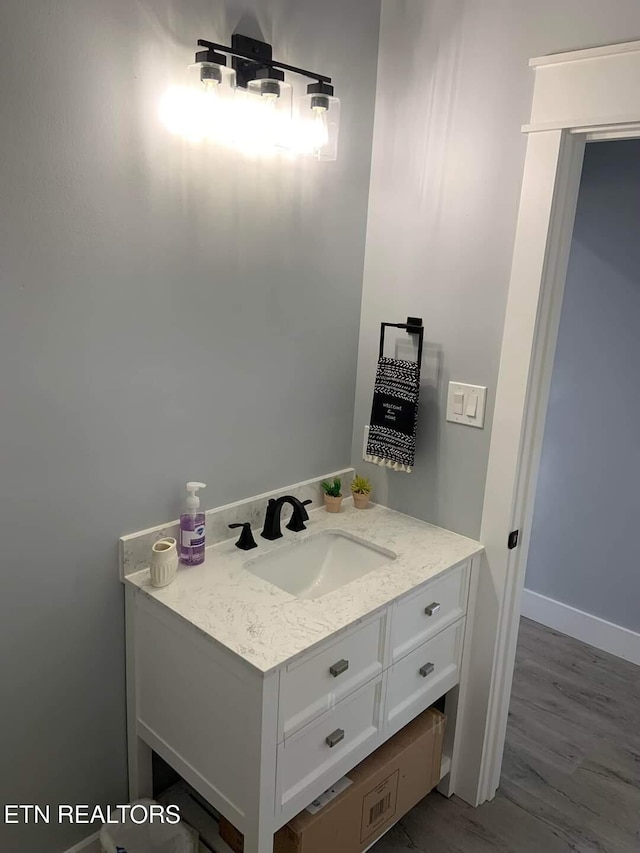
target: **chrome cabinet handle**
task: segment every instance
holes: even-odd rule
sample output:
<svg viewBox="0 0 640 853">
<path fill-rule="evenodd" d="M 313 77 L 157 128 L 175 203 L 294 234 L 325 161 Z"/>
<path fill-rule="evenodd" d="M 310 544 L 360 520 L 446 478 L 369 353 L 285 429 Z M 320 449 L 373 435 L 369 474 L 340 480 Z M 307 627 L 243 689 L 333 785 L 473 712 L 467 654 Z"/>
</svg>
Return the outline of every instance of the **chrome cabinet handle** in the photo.
<svg viewBox="0 0 640 853">
<path fill-rule="evenodd" d="M 329 748 L 332 748 L 339 743 L 344 739 L 345 733 L 343 729 L 337 729 L 324 739 Z"/>
<path fill-rule="evenodd" d="M 436 602 L 433 602 L 427 606 L 424 611 L 426 615 L 431 617 L 439 611 L 441 607 L 440 603 Z"/>
<path fill-rule="evenodd" d="M 429 662 L 424 665 L 419 669 L 419 673 L 422 677 L 426 677 L 435 671 L 435 663 Z"/>
<path fill-rule="evenodd" d="M 337 677 L 349 669 L 349 661 L 345 659 L 342 659 L 330 666 L 329 671 L 334 678 Z"/>
</svg>

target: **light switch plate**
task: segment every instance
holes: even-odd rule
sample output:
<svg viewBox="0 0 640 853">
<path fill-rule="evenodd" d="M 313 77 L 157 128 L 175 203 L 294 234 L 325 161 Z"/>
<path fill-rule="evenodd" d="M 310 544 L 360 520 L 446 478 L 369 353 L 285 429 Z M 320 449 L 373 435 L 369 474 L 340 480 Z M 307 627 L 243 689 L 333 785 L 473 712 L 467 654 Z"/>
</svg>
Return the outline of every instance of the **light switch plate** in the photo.
<svg viewBox="0 0 640 853">
<path fill-rule="evenodd" d="M 451 422 L 480 428 L 484 428 L 484 420 L 487 386 L 479 386 L 450 382 L 448 389 L 446 420 Z M 459 413 L 460 405 L 460 394 L 463 398 L 462 413 Z M 471 414 L 475 408 L 475 416 Z"/>
</svg>

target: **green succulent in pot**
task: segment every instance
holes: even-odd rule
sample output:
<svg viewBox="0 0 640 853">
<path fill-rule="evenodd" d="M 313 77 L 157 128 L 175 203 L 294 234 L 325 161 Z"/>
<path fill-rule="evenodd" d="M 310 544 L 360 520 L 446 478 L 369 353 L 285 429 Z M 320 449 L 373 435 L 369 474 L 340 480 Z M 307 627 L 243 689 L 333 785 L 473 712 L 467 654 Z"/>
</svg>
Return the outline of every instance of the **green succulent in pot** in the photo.
<svg viewBox="0 0 640 853">
<path fill-rule="evenodd" d="M 331 481 L 323 481 L 321 484 L 324 494 L 325 507 L 328 512 L 338 513 L 340 511 L 343 498 L 341 489 L 342 489 L 341 479 L 336 477 Z"/>
<path fill-rule="evenodd" d="M 372 486 L 370 480 L 367 478 L 356 474 L 351 483 L 350 487 L 353 497 L 354 506 L 359 509 L 364 509 L 368 508 L 370 500 L 370 495 L 372 491 Z"/>
</svg>

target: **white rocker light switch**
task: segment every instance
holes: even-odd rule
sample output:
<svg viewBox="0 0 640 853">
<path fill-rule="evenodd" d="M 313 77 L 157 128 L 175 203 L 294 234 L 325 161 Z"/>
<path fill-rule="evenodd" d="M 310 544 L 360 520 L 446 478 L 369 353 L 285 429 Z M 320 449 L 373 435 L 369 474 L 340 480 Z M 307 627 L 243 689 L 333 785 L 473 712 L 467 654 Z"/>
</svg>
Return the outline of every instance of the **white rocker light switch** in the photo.
<svg viewBox="0 0 640 853">
<path fill-rule="evenodd" d="M 483 386 L 475 386 L 462 383 L 449 382 L 446 419 L 451 422 L 480 428 L 484 428 L 484 418 L 487 388 Z"/>
</svg>

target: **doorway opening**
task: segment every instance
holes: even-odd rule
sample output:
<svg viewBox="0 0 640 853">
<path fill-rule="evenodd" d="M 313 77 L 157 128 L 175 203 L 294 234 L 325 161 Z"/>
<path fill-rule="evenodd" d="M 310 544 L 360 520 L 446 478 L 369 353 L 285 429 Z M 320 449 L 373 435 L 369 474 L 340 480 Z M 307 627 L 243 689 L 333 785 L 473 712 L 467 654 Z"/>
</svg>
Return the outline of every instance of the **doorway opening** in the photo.
<svg viewBox="0 0 640 853">
<path fill-rule="evenodd" d="M 640 139 L 591 143 L 586 146 L 550 386 L 531 529 L 522 610 L 524 616 L 633 663 L 640 664 L 640 574 L 637 570 L 636 531 L 640 514 L 638 483 L 640 479 L 640 395 L 636 391 L 640 344 Z"/>
</svg>

